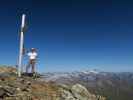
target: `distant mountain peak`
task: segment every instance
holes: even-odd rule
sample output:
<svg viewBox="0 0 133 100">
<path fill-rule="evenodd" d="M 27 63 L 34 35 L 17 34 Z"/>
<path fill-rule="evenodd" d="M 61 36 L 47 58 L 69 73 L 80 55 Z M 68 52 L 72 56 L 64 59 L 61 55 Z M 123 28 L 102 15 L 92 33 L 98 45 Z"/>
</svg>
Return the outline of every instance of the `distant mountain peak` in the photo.
<svg viewBox="0 0 133 100">
<path fill-rule="evenodd" d="M 91 73 L 95 74 L 99 74 L 99 71 L 97 70 L 87 70 L 85 71 L 81 71 L 82 73 L 87 74 L 91 74 Z"/>
</svg>

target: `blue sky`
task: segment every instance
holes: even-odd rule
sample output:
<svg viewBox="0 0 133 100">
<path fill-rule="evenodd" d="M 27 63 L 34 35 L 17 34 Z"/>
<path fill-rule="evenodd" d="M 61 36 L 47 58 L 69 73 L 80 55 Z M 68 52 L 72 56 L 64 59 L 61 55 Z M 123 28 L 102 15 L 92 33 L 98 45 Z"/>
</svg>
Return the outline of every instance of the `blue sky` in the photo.
<svg viewBox="0 0 133 100">
<path fill-rule="evenodd" d="M 11 3 L 9 0 L 5 0 L 0 2 L 0 46 L 1 44 L 0 53 L 0 64 L 15 65 L 18 57 L 19 38 L 19 34 L 21 21 L 21 16 L 24 12 L 27 16 L 28 31 L 25 34 L 25 47 L 28 49 L 34 47 L 38 49 L 38 55 L 39 53 L 38 62 L 38 69 L 40 72 L 57 71 L 72 71 L 76 70 L 97 69 L 103 71 L 133 71 L 133 18 L 133 2 L 130 0 L 92 0 L 42 0 L 38 1 L 28 0 L 13 0 Z M 27 61 L 27 58 L 25 57 L 24 65 Z"/>
</svg>

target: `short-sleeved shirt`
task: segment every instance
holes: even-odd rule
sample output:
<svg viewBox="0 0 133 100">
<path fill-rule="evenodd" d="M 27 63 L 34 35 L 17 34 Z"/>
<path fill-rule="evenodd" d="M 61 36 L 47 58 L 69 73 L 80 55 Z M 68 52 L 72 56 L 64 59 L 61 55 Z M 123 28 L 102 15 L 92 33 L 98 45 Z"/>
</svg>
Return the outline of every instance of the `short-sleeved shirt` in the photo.
<svg viewBox="0 0 133 100">
<path fill-rule="evenodd" d="M 37 55 L 37 53 L 35 52 L 30 52 L 27 54 L 29 57 L 29 59 L 34 60 L 32 59 L 36 59 Z"/>
</svg>

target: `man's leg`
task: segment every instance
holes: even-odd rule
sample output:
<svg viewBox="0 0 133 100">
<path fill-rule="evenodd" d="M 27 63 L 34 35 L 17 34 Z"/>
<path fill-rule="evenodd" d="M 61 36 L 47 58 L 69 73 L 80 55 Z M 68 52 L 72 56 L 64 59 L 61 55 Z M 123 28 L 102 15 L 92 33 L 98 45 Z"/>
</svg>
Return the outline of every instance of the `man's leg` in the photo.
<svg viewBox="0 0 133 100">
<path fill-rule="evenodd" d="M 26 67 L 26 72 L 27 74 L 30 67 L 31 63 L 31 61 L 29 61 Z"/>
<path fill-rule="evenodd" d="M 35 60 L 32 60 L 32 73 L 35 73 Z"/>
</svg>

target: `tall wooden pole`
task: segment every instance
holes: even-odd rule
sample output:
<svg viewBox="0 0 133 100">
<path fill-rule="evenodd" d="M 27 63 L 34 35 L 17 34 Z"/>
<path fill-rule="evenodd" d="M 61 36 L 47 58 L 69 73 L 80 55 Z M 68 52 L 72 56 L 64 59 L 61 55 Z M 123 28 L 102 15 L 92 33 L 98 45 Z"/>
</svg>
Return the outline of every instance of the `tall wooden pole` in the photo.
<svg viewBox="0 0 133 100">
<path fill-rule="evenodd" d="M 24 14 L 23 13 L 22 18 L 21 28 L 20 39 L 20 43 L 19 47 L 20 45 L 19 50 L 19 54 L 18 67 L 18 76 L 21 77 L 21 71 L 22 73 L 21 69 L 23 69 L 22 66 L 23 68 L 22 64 L 23 52 L 24 36 L 24 31 L 25 23 L 25 19 L 26 15 Z"/>
</svg>

